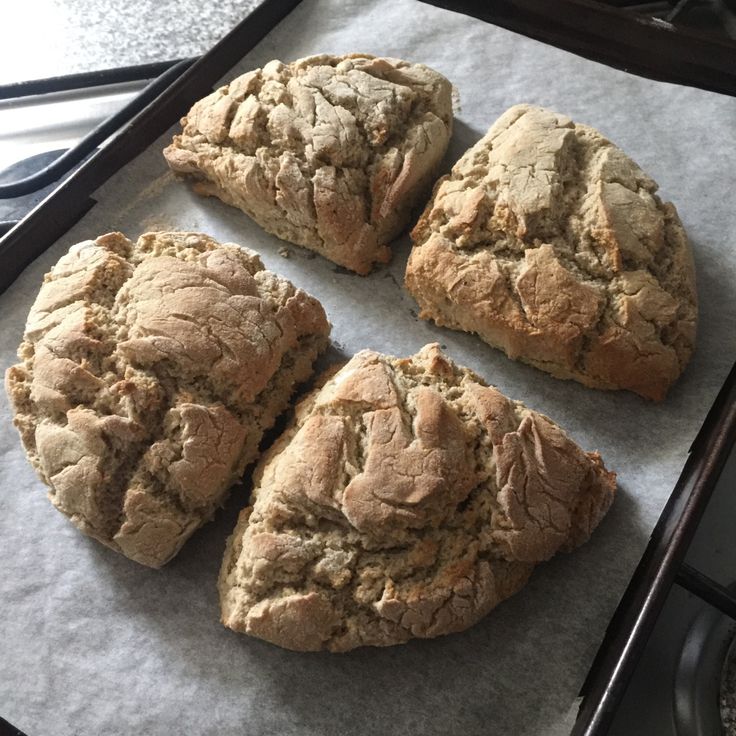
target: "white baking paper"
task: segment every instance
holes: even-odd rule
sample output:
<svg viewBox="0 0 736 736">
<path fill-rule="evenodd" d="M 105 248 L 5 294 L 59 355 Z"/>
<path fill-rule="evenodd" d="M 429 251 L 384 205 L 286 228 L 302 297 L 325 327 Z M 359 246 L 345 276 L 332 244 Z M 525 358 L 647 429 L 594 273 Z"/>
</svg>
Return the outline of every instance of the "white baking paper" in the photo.
<svg viewBox="0 0 736 736">
<path fill-rule="evenodd" d="M 398 240 L 392 264 L 363 279 L 289 244 L 289 259 L 278 255 L 284 243 L 268 235 L 238 211 L 215 200 L 201 200 L 168 173 L 160 153 L 176 126 L 97 192 L 98 205 L 0 296 L 0 350 L 3 366 L 12 364 L 27 313 L 44 273 L 72 243 L 118 228 L 132 238 L 151 228 L 195 229 L 258 249 L 267 265 L 321 299 L 333 324 L 334 356 L 369 348 L 407 356 L 429 341 L 439 341 L 456 360 L 473 368 L 502 391 L 557 420 L 585 449 L 599 449 L 609 467 L 619 472 L 619 492 L 611 512 L 586 546 L 539 567 L 526 588 L 466 633 L 384 649 L 364 649 L 343 655 L 291 653 L 222 628 L 215 582 L 226 538 L 249 491 L 246 483 L 213 522 L 195 535 L 175 560 L 159 572 L 143 568 L 79 534 L 46 500 L 44 488 L 26 462 L 3 396 L 0 423 L 0 713 L 32 736 L 155 734 L 502 734 L 517 736 L 567 732 L 576 696 L 611 616 L 684 463 L 690 445 L 736 354 L 736 100 L 717 94 L 646 80 L 578 57 L 467 17 L 408 0 L 305 0 L 225 78 L 275 59 L 289 60 L 318 52 L 369 52 L 423 62 L 441 71 L 457 86 L 460 102 L 446 168 L 509 106 L 523 101 L 547 106 L 597 128 L 623 148 L 660 183 L 663 196 L 676 203 L 693 245 L 701 304 L 697 353 L 666 401 L 657 405 L 629 394 L 600 392 L 554 378 L 508 359 L 474 337 L 417 320 L 414 302 L 401 285 L 410 242 Z"/>
</svg>

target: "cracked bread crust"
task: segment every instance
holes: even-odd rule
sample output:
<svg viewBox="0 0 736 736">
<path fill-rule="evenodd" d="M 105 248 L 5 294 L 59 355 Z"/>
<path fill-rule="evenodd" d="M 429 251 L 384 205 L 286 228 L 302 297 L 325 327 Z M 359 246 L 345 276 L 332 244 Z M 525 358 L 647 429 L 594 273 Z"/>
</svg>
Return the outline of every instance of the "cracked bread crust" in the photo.
<svg viewBox="0 0 736 736">
<path fill-rule="evenodd" d="M 327 345 L 329 326 L 320 302 L 264 268 L 256 252 L 193 232 L 146 233 L 134 244 L 118 232 L 73 246 L 48 273 L 30 312 L 18 354 L 21 362 L 6 371 L 6 388 L 15 410 L 15 421 L 30 461 L 48 487 L 50 501 L 85 533 L 141 564 L 157 567 L 167 562 L 196 529 L 211 518 L 247 465 L 255 460 L 263 433 L 286 407 L 296 384 L 309 378 L 315 357 Z"/>
<path fill-rule="evenodd" d="M 255 473 L 253 505 L 243 511 L 227 546 L 219 581 L 223 624 L 289 649 L 343 651 L 364 645 L 384 646 L 402 643 L 413 637 L 427 638 L 465 629 L 523 586 L 536 564 L 586 541 L 609 507 L 615 492 L 615 474 L 607 471 L 597 453 L 585 453 L 549 419 L 505 397 L 469 370 L 456 366 L 433 343 L 411 358 L 399 359 L 364 350 L 298 406 L 294 422 L 263 457 Z"/>
<path fill-rule="evenodd" d="M 277 60 L 243 75 L 196 103 L 182 121 L 183 130 L 163 152 L 168 164 L 176 172 L 194 180 L 197 194 L 217 197 L 244 212 L 271 234 L 315 251 L 338 264 L 363 275 L 390 258 L 389 244 L 407 224 L 413 208 L 429 188 L 452 133 L 451 85 L 443 76 L 424 65 L 360 54 L 311 56 L 286 65 Z"/>
<path fill-rule="evenodd" d="M 628 157 L 595 130 L 550 111 L 527 105 L 510 108 L 435 186 L 434 194 L 413 232 L 414 247 L 406 270 L 406 286 L 421 307 L 421 316 L 442 325 L 475 333 L 507 354 L 561 378 L 574 379 L 592 388 L 631 390 L 649 399 L 661 400 L 687 364 L 694 350 L 697 304 L 693 259 L 688 241 L 674 206 L 657 198 L 657 185 Z"/>
</svg>

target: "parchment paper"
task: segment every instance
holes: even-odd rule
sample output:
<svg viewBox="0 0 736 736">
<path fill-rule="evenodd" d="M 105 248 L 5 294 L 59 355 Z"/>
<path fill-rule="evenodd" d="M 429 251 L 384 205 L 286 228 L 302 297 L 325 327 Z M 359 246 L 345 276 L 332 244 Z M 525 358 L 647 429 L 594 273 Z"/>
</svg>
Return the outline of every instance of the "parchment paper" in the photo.
<svg viewBox="0 0 736 736">
<path fill-rule="evenodd" d="M 12 364 L 28 310 L 43 275 L 72 243 L 118 228 L 133 238 L 150 227 L 196 229 L 259 249 L 266 264 L 321 299 L 334 326 L 336 350 L 348 355 L 367 347 L 406 356 L 434 339 L 504 392 L 557 419 L 585 449 L 599 449 L 621 482 L 611 513 L 587 545 L 540 567 L 524 590 L 465 633 L 384 650 L 366 649 L 343 655 L 289 653 L 221 627 L 215 584 L 225 540 L 247 498 L 247 483 L 213 522 L 194 536 L 173 562 L 160 571 L 147 570 L 85 538 L 51 506 L 24 456 L 3 395 L 0 440 L 2 452 L 0 508 L 0 713 L 33 736 L 128 734 L 548 734 L 568 731 L 577 693 L 617 603 L 686 458 L 689 447 L 736 354 L 736 208 L 736 99 L 637 78 L 466 17 L 406 0 L 306 0 L 225 78 L 275 59 L 289 60 L 313 53 L 363 51 L 421 61 L 438 69 L 456 84 L 461 99 L 447 167 L 510 105 L 524 101 L 546 105 L 602 130 L 660 183 L 664 197 L 675 201 L 693 243 L 701 304 L 700 332 L 694 360 L 665 402 L 658 406 L 628 394 L 593 391 L 511 361 L 476 338 L 416 320 L 414 303 L 401 286 L 409 246 L 407 237 L 397 243 L 392 264 L 366 278 L 350 275 L 292 245 L 288 260 L 277 255 L 284 243 L 264 233 L 244 215 L 214 200 L 202 200 L 168 174 L 160 152 L 175 128 L 97 192 L 98 205 L 0 297 L 0 348 L 3 366 Z"/>
</svg>

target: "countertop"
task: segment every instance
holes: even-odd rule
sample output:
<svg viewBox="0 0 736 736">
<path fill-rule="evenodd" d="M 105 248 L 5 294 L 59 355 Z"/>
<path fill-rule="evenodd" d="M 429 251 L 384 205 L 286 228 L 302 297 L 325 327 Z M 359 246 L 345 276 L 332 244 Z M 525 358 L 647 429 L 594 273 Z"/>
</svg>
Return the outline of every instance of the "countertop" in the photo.
<svg viewBox="0 0 736 736">
<path fill-rule="evenodd" d="M 3 9 L 3 42 L 0 46 L 0 84 L 18 81 L 192 56 L 202 54 L 259 4 L 259 0 L 221 0 L 201 3 L 190 0 L 28 0 L 24 2 L 5 3 Z"/>
</svg>

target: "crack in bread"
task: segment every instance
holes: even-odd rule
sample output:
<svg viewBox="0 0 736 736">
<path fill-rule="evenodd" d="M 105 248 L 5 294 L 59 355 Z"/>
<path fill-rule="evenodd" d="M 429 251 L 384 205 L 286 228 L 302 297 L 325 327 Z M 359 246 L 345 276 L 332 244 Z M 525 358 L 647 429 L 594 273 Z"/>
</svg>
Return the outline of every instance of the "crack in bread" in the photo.
<svg viewBox="0 0 736 736">
<path fill-rule="evenodd" d="M 435 186 L 434 194 L 413 232 L 414 247 L 407 266 L 405 284 L 419 304 L 422 317 L 443 326 L 473 332 L 508 355 L 562 378 L 574 379 L 590 387 L 631 390 L 649 399 L 661 400 L 687 364 L 695 347 L 697 300 L 693 260 L 688 241 L 674 206 L 659 199 L 656 184 L 627 156 L 595 130 L 550 111 L 528 105 L 518 105 L 508 110 Z"/>
<path fill-rule="evenodd" d="M 360 352 L 333 377 L 299 403 L 293 423 L 262 458 L 255 472 L 252 504 L 242 512 L 225 553 L 219 583 L 223 624 L 290 649 L 344 651 L 363 645 L 382 646 L 464 630 L 524 585 L 536 564 L 586 541 L 610 506 L 615 490 L 615 474 L 607 471 L 597 453 L 585 453 L 549 419 L 506 397 L 468 370 L 455 365 L 433 343 L 411 358 L 397 359 L 369 351 Z"/>
<path fill-rule="evenodd" d="M 145 233 L 135 244 L 117 232 L 75 245 L 48 273 L 29 314 L 17 364 L 6 372 L 6 387 L 15 411 L 15 421 L 31 464 L 50 489 L 50 501 L 82 531 L 136 561 L 156 568 L 168 561 L 195 530 L 211 518 L 247 465 L 256 460 L 261 439 L 287 405 L 296 385 L 311 376 L 313 360 L 326 346 L 330 329 L 320 302 L 264 268 L 256 252 L 197 233 Z"/>
<path fill-rule="evenodd" d="M 423 65 L 359 54 L 343 56 L 313 56 L 287 64 L 277 61 L 240 76 L 195 104 L 182 122 L 183 130 L 163 152 L 172 170 L 195 180 L 196 193 L 215 196 L 245 212 L 267 231 L 279 237 L 315 251 L 338 264 L 362 274 L 390 258 L 389 244 L 407 224 L 412 209 L 429 187 L 448 144 L 452 129 L 451 87 L 442 75 Z"/>
</svg>

